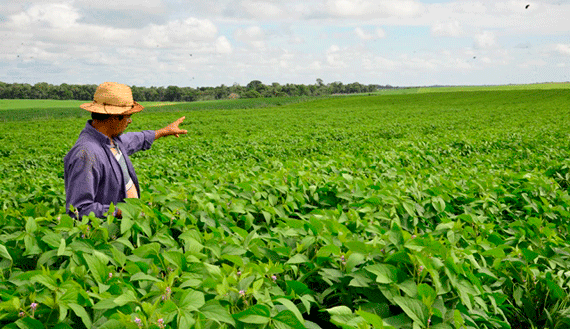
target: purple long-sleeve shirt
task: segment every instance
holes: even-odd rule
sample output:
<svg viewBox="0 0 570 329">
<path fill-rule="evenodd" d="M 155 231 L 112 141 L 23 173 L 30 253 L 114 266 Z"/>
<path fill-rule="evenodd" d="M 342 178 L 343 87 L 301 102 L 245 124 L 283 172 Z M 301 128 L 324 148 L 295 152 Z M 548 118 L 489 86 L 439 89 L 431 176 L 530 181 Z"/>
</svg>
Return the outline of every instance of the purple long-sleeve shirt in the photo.
<svg viewBox="0 0 570 329">
<path fill-rule="evenodd" d="M 103 218 L 111 203 L 116 204 L 125 200 L 126 192 L 122 170 L 109 148 L 110 144 L 109 138 L 94 128 L 89 120 L 79 136 L 75 144 L 64 158 L 64 175 L 66 195 L 66 209 L 69 216 L 76 217 L 74 213 L 70 211 L 70 205 L 77 209 L 79 218 L 92 212 L 98 217 Z M 155 132 L 151 130 L 125 133 L 114 139 L 124 156 L 129 173 L 135 185 L 139 196 L 140 192 L 139 183 L 132 164 L 128 156 L 138 151 L 149 149 L 154 141 Z"/>
</svg>

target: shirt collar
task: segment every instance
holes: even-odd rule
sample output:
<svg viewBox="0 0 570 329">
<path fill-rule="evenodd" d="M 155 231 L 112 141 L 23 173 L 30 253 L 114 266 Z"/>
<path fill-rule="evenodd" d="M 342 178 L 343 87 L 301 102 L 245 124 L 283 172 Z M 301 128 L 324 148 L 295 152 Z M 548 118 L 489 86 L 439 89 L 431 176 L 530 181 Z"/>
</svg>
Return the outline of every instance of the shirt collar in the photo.
<svg viewBox="0 0 570 329">
<path fill-rule="evenodd" d="M 102 144 L 110 145 L 110 141 L 108 137 L 96 129 L 92 126 L 92 120 L 88 120 L 84 129 L 84 131 L 90 135 Z"/>
</svg>

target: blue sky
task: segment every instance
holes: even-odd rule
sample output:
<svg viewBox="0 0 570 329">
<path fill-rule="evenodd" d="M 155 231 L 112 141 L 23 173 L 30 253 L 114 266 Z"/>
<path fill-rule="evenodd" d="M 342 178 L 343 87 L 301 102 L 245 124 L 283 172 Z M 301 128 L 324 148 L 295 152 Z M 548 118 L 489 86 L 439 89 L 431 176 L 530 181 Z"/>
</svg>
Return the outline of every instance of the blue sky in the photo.
<svg viewBox="0 0 570 329">
<path fill-rule="evenodd" d="M 337 81 L 400 86 L 502 84 L 570 81 L 570 0 L 546 0 L 528 1 L 508 0 L 448 1 L 422 0 L 220 0 L 216 1 L 148 0 L 38 0 L 34 1 L 0 0 L 0 81 L 24 83 L 46 82 L 50 83 L 97 84 L 108 80 L 139 86 L 213 86 L 238 84 L 245 85 L 251 81 L 314 84 L 319 77 L 326 83 Z"/>
</svg>

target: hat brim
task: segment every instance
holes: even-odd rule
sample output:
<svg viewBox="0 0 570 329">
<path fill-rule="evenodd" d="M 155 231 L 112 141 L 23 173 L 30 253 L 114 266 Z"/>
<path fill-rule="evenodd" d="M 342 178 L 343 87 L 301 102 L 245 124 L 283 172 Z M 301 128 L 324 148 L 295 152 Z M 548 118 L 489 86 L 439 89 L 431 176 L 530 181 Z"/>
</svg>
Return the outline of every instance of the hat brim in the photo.
<svg viewBox="0 0 570 329">
<path fill-rule="evenodd" d="M 90 112 L 103 114 L 116 115 L 127 115 L 136 113 L 141 111 L 145 108 L 136 102 L 131 106 L 126 107 L 120 106 L 106 105 L 94 102 L 89 103 L 84 103 L 80 105 L 80 108 L 84 109 Z"/>
</svg>

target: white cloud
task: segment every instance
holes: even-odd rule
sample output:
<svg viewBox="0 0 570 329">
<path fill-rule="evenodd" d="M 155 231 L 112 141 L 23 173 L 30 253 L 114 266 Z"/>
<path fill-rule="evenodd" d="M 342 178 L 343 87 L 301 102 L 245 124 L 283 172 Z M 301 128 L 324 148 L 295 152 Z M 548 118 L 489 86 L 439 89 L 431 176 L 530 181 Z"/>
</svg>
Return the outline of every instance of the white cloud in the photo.
<svg viewBox="0 0 570 329">
<path fill-rule="evenodd" d="M 489 31 L 485 31 L 476 35 L 475 36 L 475 46 L 482 49 L 491 48 L 495 46 L 497 42 L 496 37 L 494 33 Z"/>
<path fill-rule="evenodd" d="M 570 44 L 559 44 L 557 45 L 556 46 L 556 50 L 560 53 L 567 56 L 570 56 Z"/>
<path fill-rule="evenodd" d="M 251 26 L 243 30 L 240 28 L 236 30 L 233 37 L 237 40 L 245 43 L 256 49 L 261 49 L 265 48 L 265 43 L 264 41 L 265 35 L 262 29 L 258 26 Z"/>
<path fill-rule="evenodd" d="M 152 24 L 146 29 L 147 35 L 144 39 L 145 44 L 150 47 L 153 47 L 157 45 L 164 46 L 168 46 L 190 44 L 194 44 L 199 41 L 211 41 L 215 39 L 217 34 L 217 28 L 209 19 L 203 19 L 203 20 L 191 17 L 183 21 L 175 20 L 176 21 L 171 21 L 164 25 L 156 25 Z"/>
<path fill-rule="evenodd" d="M 229 54 L 233 52 L 233 49 L 228 39 L 224 36 L 219 36 L 221 37 L 218 37 L 215 44 L 216 52 L 222 54 Z"/>
<path fill-rule="evenodd" d="M 543 60 L 539 59 L 537 60 L 530 60 L 522 63 L 518 65 L 521 68 L 525 69 L 537 67 L 542 67 L 548 64 Z"/>
<path fill-rule="evenodd" d="M 384 0 L 328 0 L 325 5 L 329 13 L 335 16 L 346 17 L 350 17 L 373 18 L 394 16 L 399 17 L 414 17 L 422 13 L 425 7 L 419 1 L 409 0 L 392 1 Z"/>
<path fill-rule="evenodd" d="M 298 36 L 291 36 L 288 41 L 291 44 L 304 44 L 305 42 L 305 41 L 302 37 Z"/>
<path fill-rule="evenodd" d="M 11 16 L 9 24 L 13 25 L 20 29 L 27 29 L 33 26 L 46 27 L 60 29 L 67 29 L 73 27 L 81 17 L 77 9 L 66 3 L 61 3 L 59 4 L 38 4 L 33 6 L 26 11 Z"/>
<path fill-rule="evenodd" d="M 246 0 L 241 3 L 242 8 L 248 13 L 255 18 L 259 18 L 263 19 L 270 18 L 277 18 L 283 15 L 283 9 L 277 4 L 268 1 Z"/>
<path fill-rule="evenodd" d="M 463 35 L 464 33 L 460 23 L 456 20 L 452 20 L 454 21 L 438 22 L 431 27 L 431 33 L 433 36 L 456 37 Z"/>
<path fill-rule="evenodd" d="M 130 11 L 134 10 L 152 13 L 163 12 L 165 9 L 165 3 L 161 0 L 139 0 L 135 1 L 121 0 L 74 0 L 74 4 L 82 7 L 88 9 L 101 9 L 105 10 L 126 11 Z"/>
<path fill-rule="evenodd" d="M 347 67 L 346 63 L 343 60 L 343 58 L 346 58 L 346 54 L 343 55 L 339 46 L 335 45 L 333 45 L 326 51 L 325 58 L 326 56 L 326 61 L 330 66 L 339 68 L 343 68 Z"/>
<path fill-rule="evenodd" d="M 354 31 L 357 36 L 358 37 L 363 40 L 371 40 L 385 38 L 386 34 L 384 30 L 380 28 L 377 28 L 373 33 L 369 33 L 365 31 L 361 28 L 357 27 Z"/>
</svg>

